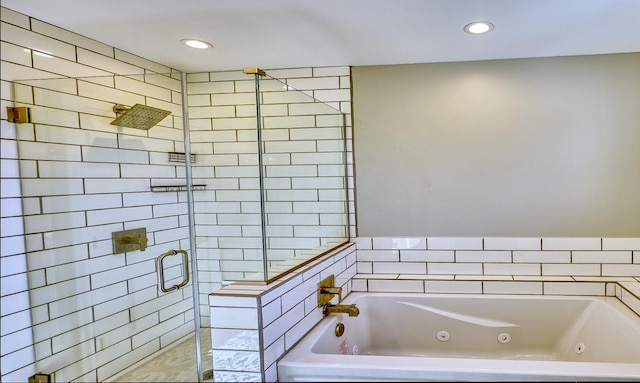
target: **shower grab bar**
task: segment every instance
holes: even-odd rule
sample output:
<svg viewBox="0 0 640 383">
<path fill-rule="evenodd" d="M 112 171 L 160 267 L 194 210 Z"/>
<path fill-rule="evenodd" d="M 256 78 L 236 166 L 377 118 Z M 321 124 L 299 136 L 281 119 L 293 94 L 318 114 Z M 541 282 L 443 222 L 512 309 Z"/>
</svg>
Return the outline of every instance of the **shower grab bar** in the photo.
<svg viewBox="0 0 640 383">
<path fill-rule="evenodd" d="M 162 292 L 169 292 L 183 287 L 188 284 L 189 280 L 188 253 L 184 250 L 171 250 L 167 252 L 162 254 L 156 258 L 156 269 L 158 276 L 158 283 L 159 287 Z M 179 253 L 183 256 L 183 268 L 184 278 L 182 282 L 169 288 L 165 287 L 163 260 L 168 256 L 175 255 Z"/>
</svg>

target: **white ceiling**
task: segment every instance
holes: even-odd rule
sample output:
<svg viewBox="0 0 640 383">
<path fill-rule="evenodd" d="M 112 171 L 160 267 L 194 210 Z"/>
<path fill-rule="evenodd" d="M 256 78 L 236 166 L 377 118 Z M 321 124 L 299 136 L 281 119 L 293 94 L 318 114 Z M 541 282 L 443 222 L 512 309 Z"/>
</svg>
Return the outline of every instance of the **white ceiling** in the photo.
<svg viewBox="0 0 640 383">
<path fill-rule="evenodd" d="M 290 68 L 316 66 L 358 66 L 594 54 L 640 52 L 640 0 L 286 0 L 2 0 L 0 5 L 185 72 L 234 70 L 246 67 L 272 68 Z M 488 35 L 470 35 L 463 32 L 463 26 L 473 20 L 488 20 L 496 26 Z M 214 45 L 214 49 L 202 51 L 183 46 L 179 41 L 184 38 L 204 39 Z"/>
</svg>

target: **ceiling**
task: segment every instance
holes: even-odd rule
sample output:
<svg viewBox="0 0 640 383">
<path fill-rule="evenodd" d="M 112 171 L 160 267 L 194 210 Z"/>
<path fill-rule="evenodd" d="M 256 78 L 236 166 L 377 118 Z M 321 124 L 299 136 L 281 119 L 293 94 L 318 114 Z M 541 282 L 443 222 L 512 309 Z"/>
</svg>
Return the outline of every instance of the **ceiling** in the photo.
<svg viewBox="0 0 640 383">
<path fill-rule="evenodd" d="M 65 29 L 185 72 L 235 70 L 247 67 L 258 67 L 264 69 L 331 66 L 360 66 L 575 55 L 640 52 L 640 0 L 321 0 L 2 0 L 1 5 Z M 487 20 L 495 25 L 494 30 L 486 35 L 469 35 L 462 30 L 465 25 L 474 20 Z M 207 50 L 195 50 L 179 43 L 182 38 L 195 38 L 209 41 L 215 48 Z"/>
</svg>

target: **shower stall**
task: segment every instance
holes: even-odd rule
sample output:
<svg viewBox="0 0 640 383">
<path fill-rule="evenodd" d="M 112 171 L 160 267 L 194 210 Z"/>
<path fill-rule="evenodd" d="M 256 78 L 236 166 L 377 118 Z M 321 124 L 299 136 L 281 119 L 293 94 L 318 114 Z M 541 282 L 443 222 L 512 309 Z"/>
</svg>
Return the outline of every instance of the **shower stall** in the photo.
<svg viewBox="0 0 640 383">
<path fill-rule="evenodd" d="M 209 327 L 208 294 L 230 283 L 267 284 L 349 240 L 349 229 L 347 120 L 337 106 L 318 101 L 311 90 L 303 91 L 256 68 L 235 71 L 186 74 L 176 72 L 156 73 L 146 70 L 130 74 L 93 73 L 80 77 L 47 77 L 12 81 L 11 107 L 27 111 L 27 121 L 14 121 L 18 153 L 20 218 L 14 221 L 24 227 L 34 361 L 39 372 L 55 375 L 55 381 L 113 381 L 128 368 L 195 335 L 194 380 L 212 367 L 201 362 L 211 345 L 201 344 L 200 329 Z"/>
</svg>

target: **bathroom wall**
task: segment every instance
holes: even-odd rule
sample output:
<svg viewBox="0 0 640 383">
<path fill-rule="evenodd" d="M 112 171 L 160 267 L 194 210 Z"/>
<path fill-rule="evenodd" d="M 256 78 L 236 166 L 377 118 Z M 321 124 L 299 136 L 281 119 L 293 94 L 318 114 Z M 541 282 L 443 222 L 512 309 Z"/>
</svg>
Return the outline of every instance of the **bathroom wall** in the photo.
<svg viewBox="0 0 640 383">
<path fill-rule="evenodd" d="M 19 381 L 35 372 L 34 350 L 29 305 L 26 257 L 24 240 L 23 213 L 20 197 L 21 191 L 15 126 L 7 122 L 6 107 L 12 106 L 13 88 L 11 83 L 6 80 L 4 55 L 10 47 L 1 40 L 2 60 L 0 82 L 0 161 L 1 168 L 0 193 L 0 341 L 2 345 L 0 352 L 0 380 Z M 13 16 L 12 12 L 1 7 L 2 27 L 6 18 Z"/>
<path fill-rule="evenodd" d="M 355 233 L 353 202 L 348 206 L 351 223 L 348 233 L 338 227 L 345 207 L 338 192 L 349 184 L 349 200 L 353 201 L 353 182 L 350 115 L 350 67 L 323 67 L 319 68 L 266 69 L 267 75 L 260 80 L 265 173 L 267 235 L 270 261 L 291 259 L 294 255 L 304 258 L 296 249 L 322 249 L 318 238 L 306 238 L 340 229 L 342 239 Z M 187 76 L 191 148 L 195 161 L 192 166 L 194 183 L 203 185 L 203 191 L 194 191 L 197 252 L 199 259 L 202 325 L 209 326 L 208 293 L 218 290 L 223 283 L 243 279 L 263 271 L 256 122 L 255 76 L 238 71 L 192 73 Z M 343 151 L 345 134 L 347 139 L 348 179 L 344 179 Z M 344 133 L 341 124 L 348 124 Z"/>
<path fill-rule="evenodd" d="M 640 286 L 640 238 L 581 237 L 577 238 L 556 237 L 359 237 L 353 239 L 357 247 L 357 275 L 352 282 L 352 291 L 373 292 L 451 293 L 488 294 L 521 294 L 534 295 L 545 294 L 568 295 L 613 295 L 611 282 L 623 282 L 629 284 L 629 291 L 636 291 Z"/>
<path fill-rule="evenodd" d="M 181 291 L 177 308 L 155 295 L 155 276 L 151 260 L 166 247 L 186 246 L 186 201 L 183 193 L 150 193 L 149 168 L 180 169 L 179 165 L 169 164 L 164 156 L 169 148 L 181 151 L 178 85 L 176 71 L 2 8 L 1 125 L 2 201 L 1 314 L 1 368 L 3 381 L 22 381 L 37 371 L 58 370 L 57 380 L 101 381 L 147 354 L 166 346 L 191 330 L 187 311 L 191 304 L 190 290 Z M 316 282 L 328 274 L 337 273 L 347 293 L 353 285 L 357 291 L 395 291 L 484 292 L 484 286 L 495 286 L 496 291 L 534 293 L 544 288 L 543 279 L 553 278 L 556 291 L 573 291 L 573 285 L 560 283 L 578 281 L 589 291 L 599 293 L 607 281 L 622 277 L 632 280 L 639 274 L 638 226 L 622 216 L 633 234 L 617 239 L 603 233 L 585 238 L 511 237 L 495 241 L 493 237 L 460 237 L 471 232 L 455 231 L 428 244 L 423 224 L 432 222 L 428 214 L 414 220 L 412 212 L 400 207 L 379 220 L 381 209 L 410 200 L 418 213 L 430 190 L 429 184 L 413 185 L 413 181 L 426 183 L 419 168 L 407 167 L 412 174 L 401 173 L 403 183 L 395 182 L 386 165 L 408 154 L 418 163 L 424 152 L 415 142 L 430 143 L 430 138 L 410 135 L 423 125 L 403 124 L 403 115 L 425 107 L 424 103 L 399 97 L 413 88 L 406 83 L 406 88 L 371 101 L 381 112 L 404 99 L 402 112 L 381 118 L 357 109 L 356 140 L 373 140 L 380 150 L 359 160 L 358 199 L 360 238 L 356 238 L 354 205 L 350 203 L 350 233 L 358 248 L 356 266 L 353 246 L 338 256 L 330 255 L 309 266 L 309 273 L 296 273 L 279 282 L 280 289 L 270 286 L 243 303 L 259 308 L 263 326 L 271 325 L 270 342 L 252 349 L 265 364 L 264 377 L 274 381 L 274 361 L 320 319 L 313 302 Z M 51 143 L 32 124 L 8 124 L 5 108 L 15 96 L 9 80 L 67 75 L 100 75 L 132 72 L 136 74 L 171 73 L 162 83 L 147 83 L 138 75 L 135 93 L 153 92 L 149 99 L 173 110 L 175 118 L 147 132 L 127 132 L 121 138 L 136 147 L 97 146 L 98 138 L 110 140 L 123 129 L 107 126 L 112 116 L 106 114 L 84 115 L 74 107 L 54 112 L 51 104 L 47 106 L 48 124 L 57 133 Z M 37 149 L 41 139 L 61 151 L 95 154 L 90 169 L 121 163 L 117 149 L 149 154 L 148 163 L 129 163 L 132 177 L 125 182 L 84 176 L 100 195 L 120 194 L 122 204 L 93 210 L 63 201 L 71 194 L 61 194 L 48 198 L 21 190 L 18 169 L 18 137 L 29 159 L 22 173 L 33 176 L 41 164 L 63 170 L 78 157 L 58 159 Z M 303 68 L 267 72 L 277 78 L 291 79 L 291 85 L 349 112 L 349 78 L 347 68 Z M 156 222 L 148 251 L 112 256 L 110 234 L 115 229 L 130 228 L 150 219 Z M 623 174 L 635 168 L 636 151 L 627 148 L 640 140 L 631 134 L 619 153 L 596 159 Z M 132 92 L 122 84 L 86 83 L 82 85 L 105 90 L 90 95 L 106 102 Z M 202 281 L 202 291 L 215 291 L 220 285 L 219 265 L 201 265 L 211 272 L 212 279 Z M 50 194 L 78 178 L 60 177 L 37 186 Z M 48 104 L 70 96 L 66 89 L 39 90 L 35 93 L 55 92 L 55 97 L 43 97 Z M 483 285 L 483 279 L 514 281 L 514 275 L 520 275 L 519 284 Z M 375 80 L 385 86 L 398 85 L 394 76 L 377 74 Z M 638 105 L 635 82 L 621 89 Z M 369 128 L 388 118 L 392 133 Z M 204 302 L 200 303 L 225 308 L 235 305 L 226 300 Z M 36 56 L 29 50 L 37 47 L 50 53 L 50 57 Z M 617 155 L 629 156 L 631 166 L 620 166 Z M 33 104 L 35 113 L 45 110 L 25 95 L 21 100 Z M 396 215 L 397 211 L 417 226 L 407 227 Z M 619 143 L 608 135 L 600 136 L 602 144 Z M 350 198 L 353 202 L 353 169 L 349 170 Z M 353 91 L 372 91 L 359 80 Z M 376 183 L 366 175 L 366 169 L 378 171 Z M 629 192 L 630 183 L 618 190 L 624 200 Z M 372 207 L 367 198 L 383 198 L 382 203 Z M 145 302 L 129 310 L 127 300 Z M 201 82 L 203 74 L 192 74 L 191 82 Z M 442 160 L 454 156 L 454 152 L 439 152 Z M 76 93 L 72 100 L 93 104 Z M 419 235 L 418 248 L 413 247 L 411 235 Z M 27 218 L 27 236 L 23 235 L 23 213 Z M 389 235 L 399 235 L 401 244 L 394 244 Z M 27 278 L 37 288 L 29 295 Z M 216 74 L 206 74 L 209 82 L 216 83 Z M 180 181 L 180 171 L 166 179 Z M 86 131 L 82 143 L 74 133 Z M 192 111 L 200 107 L 191 95 Z M 235 284 L 230 295 L 242 295 Z M 360 78 L 366 68 L 353 68 Z M 144 164 L 143 176 L 133 171 Z M 21 197 L 25 197 L 27 210 L 22 211 Z M 113 215 L 132 218 L 124 223 Z M 213 346 L 223 351 L 228 347 L 221 343 Z M 390 188 L 403 195 L 386 194 Z M 31 179 L 40 182 L 45 172 Z M 526 145 L 511 147 L 515 153 Z M 619 110 L 614 102 L 607 110 Z M 78 202 L 85 194 L 73 194 Z M 465 277 L 453 285 L 456 275 Z M 541 122 L 540 127 L 559 127 Z M 393 140 L 404 138 L 403 146 Z M 29 308 L 33 304 L 33 325 Z M 482 91 L 483 81 L 475 83 Z M 269 292 L 268 298 L 255 298 Z M 538 284 L 528 284 L 533 277 Z"/>
<path fill-rule="evenodd" d="M 22 381 L 37 371 L 55 372 L 57 381 L 102 381 L 148 355 L 169 346 L 192 330 L 190 288 L 164 295 L 158 292 L 153 259 L 168 249 L 188 248 L 185 192 L 151 192 L 151 186 L 184 184 L 184 168 L 168 159 L 167 152 L 183 152 L 178 71 L 2 8 L 2 274 L 2 381 Z M 197 139 L 204 137 L 201 119 L 216 120 L 217 133 L 236 135 L 241 142 L 251 138 L 247 128 L 218 129 L 226 115 L 205 113 L 231 105 L 224 95 L 230 80 L 225 73 L 189 74 L 194 91 L 189 100 L 194 117 L 194 152 L 199 160 L 194 169 L 196 178 L 216 165 L 226 167 L 227 180 L 216 180 L 216 187 L 234 177 L 236 183 L 246 187 L 247 179 L 222 160 L 224 156 L 202 148 L 213 143 Z M 350 75 L 348 67 L 269 70 L 269 74 L 348 114 L 350 110 Z M 171 110 L 173 114 L 149 131 L 113 127 L 108 124 L 115 116 L 110 107 L 115 103 L 133 104 L 137 102 Z M 146 251 L 112 255 L 111 232 L 143 226 L 148 228 L 149 246 Z M 218 260 L 210 260 L 206 247 L 200 255 L 203 324 L 208 327 L 208 292 L 220 288 L 223 277 Z M 32 107 L 33 124 L 7 123 L 5 108 L 15 101 Z M 210 218 L 211 202 L 219 205 L 226 190 L 218 195 L 197 194 L 200 218 Z M 207 227 L 200 227 L 200 240 L 214 234 L 216 243 L 237 239 L 234 229 L 212 233 L 209 219 Z M 350 129 L 347 129 L 349 199 L 353 202 L 353 178 Z M 206 108 L 201 99 L 203 87 L 217 93 Z M 350 235 L 355 235 L 355 205 L 349 203 Z M 18 86 L 15 94 L 12 82 L 25 79 L 49 79 Z M 167 270 L 170 278 L 179 279 L 180 268 L 174 265 Z M 48 80 L 67 76 L 85 76 L 82 80 Z M 253 94 L 251 87 L 238 86 L 238 93 Z M 243 74 L 239 84 L 253 84 L 251 77 Z M 250 116 L 250 106 L 243 105 L 245 115 Z M 233 220 L 233 211 L 222 210 Z M 243 212 L 256 210 L 244 205 Z M 18 149 L 22 165 L 19 174 Z"/>
<path fill-rule="evenodd" d="M 362 67 L 353 67 L 354 150 L 357 176 L 356 198 L 359 236 L 409 236 L 618 237 L 640 237 L 640 176 L 640 128 L 640 53 L 605 55 Z"/>
<path fill-rule="evenodd" d="M 335 277 L 334 285 L 342 287 L 343 298 L 351 292 L 352 280 L 356 272 L 356 244 L 349 243 L 315 260 L 296 271 L 266 286 L 233 284 L 216 291 L 210 295 L 209 301 L 212 314 L 212 327 L 211 331 L 214 374 L 214 381 L 277 382 L 277 361 L 322 319 L 322 309 L 318 307 L 318 283 L 331 275 Z M 334 297 L 332 303 L 338 303 L 338 298 Z"/>
<path fill-rule="evenodd" d="M 193 331 L 191 289 L 164 294 L 158 292 L 154 260 L 156 256 L 171 249 L 188 248 L 188 230 L 184 192 L 152 193 L 151 186 L 157 183 L 184 182 L 184 164 L 169 163 L 167 152 L 183 151 L 179 73 L 169 68 L 3 8 L 1 29 L 2 59 L 2 258 L 1 368 L 3 381 L 24 381 L 36 372 L 55 373 L 56 381 L 102 381 L 154 352 L 171 345 Z M 108 124 L 116 117 L 111 107 L 116 103 L 128 105 L 139 103 L 170 110 L 173 114 L 148 131 L 116 127 Z M 149 240 L 147 250 L 113 254 L 111 232 L 146 226 Z M 13 102 L 31 107 L 32 123 L 15 124 L 7 122 L 6 109 Z M 179 267 L 173 266 L 167 270 L 168 279 L 179 278 Z M 82 80 L 66 78 L 82 76 Z M 41 79 L 26 83 L 25 79 Z"/>
</svg>

